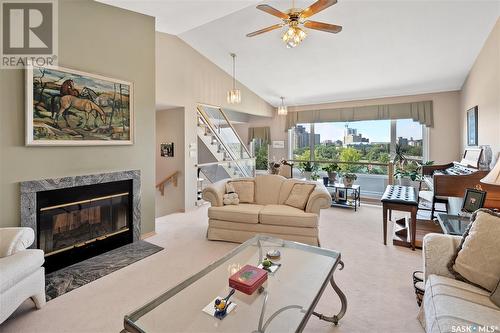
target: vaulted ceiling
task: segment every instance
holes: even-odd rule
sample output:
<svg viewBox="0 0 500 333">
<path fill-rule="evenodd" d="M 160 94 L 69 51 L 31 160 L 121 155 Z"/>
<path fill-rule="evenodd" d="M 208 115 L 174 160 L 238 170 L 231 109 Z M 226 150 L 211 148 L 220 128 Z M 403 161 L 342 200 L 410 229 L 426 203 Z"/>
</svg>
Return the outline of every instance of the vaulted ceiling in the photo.
<svg viewBox="0 0 500 333">
<path fill-rule="evenodd" d="M 278 23 L 279 19 L 254 8 L 258 3 L 267 3 L 283 11 L 291 7 L 291 1 L 219 1 L 197 0 L 171 1 L 103 0 L 103 2 L 156 17 L 156 27 L 158 31 L 175 34 L 228 73 L 232 72 L 230 52 L 237 53 L 236 75 L 238 80 L 273 105 L 278 105 L 283 95 L 289 105 L 298 105 L 454 90 L 460 89 L 474 61 L 500 14 L 500 1 L 460 0 L 427 1 L 419 0 L 378 1 L 374 0 L 339 0 L 337 4 L 314 16 L 314 20 L 343 25 L 343 31 L 336 35 L 310 29 L 304 42 L 296 48 L 287 49 L 281 40 L 282 29 L 251 38 L 245 37 L 247 33 Z M 296 1 L 296 7 L 304 8 L 315 1 Z"/>
</svg>

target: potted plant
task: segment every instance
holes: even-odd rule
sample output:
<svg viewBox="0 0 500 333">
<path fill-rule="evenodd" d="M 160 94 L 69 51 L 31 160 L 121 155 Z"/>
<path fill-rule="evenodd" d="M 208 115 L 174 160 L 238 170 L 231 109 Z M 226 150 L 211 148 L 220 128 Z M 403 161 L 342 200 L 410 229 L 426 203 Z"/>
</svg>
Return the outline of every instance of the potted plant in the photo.
<svg viewBox="0 0 500 333">
<path fill-rule="evenodd" d="M 300 163 L 299 167 L 303 176 L 307 179 L 310 179 L 311 177 L 312 172 L 317 170 L 315 169 L 317 169 L 314 163 L 311 163 L 310 161 L 306 161 Z"/>
<path fill-rule="evenodd" d="M 419 183 L 423 178 L 421 172 L 422 165 L 418 162 L 405 159 L 405 161 L 396 165 L 395 166 L 394 178 L 398 179 L 399 185 L 404 186 L 411 186 L 419 188 Z M 430 161 L 425 163 L 425 165 L 432 165 L 434 161 Z"/>
<path fill-rule="evenodd" d="M 312 172 L 310 176 L 310 179 L 314 181 L 318 180 L 320 177 L 320 176 L 316 170 Z"/>
<path fill-rule="evenodd" d="M 398 179 L 399 185 L 404 186 L 408 186 L 419 187 L 418 184 L 422 179 L 421 171 L 421 165 L 414 161 L 404 161 L 406 162 L 396 165 L 394 175 L 395 178 Z"/>
<path fill-rule="evenodd" d="M 338 164 L 334 162 L 335 163 L 332 163 L 323 168 L 323 170 L 327 172 L 329 181 L 330 185 L 331 184 L 335 183 L 337 174 L 340 168 Z"/>
<path fill-rule="evenodd" d="M 353 173 L 346 173 L 344 174 L 343 175 L 343 182 L 346 187 L 351 187 L 356 179 L 357 179 L 357 175 Z"/>
</svg>

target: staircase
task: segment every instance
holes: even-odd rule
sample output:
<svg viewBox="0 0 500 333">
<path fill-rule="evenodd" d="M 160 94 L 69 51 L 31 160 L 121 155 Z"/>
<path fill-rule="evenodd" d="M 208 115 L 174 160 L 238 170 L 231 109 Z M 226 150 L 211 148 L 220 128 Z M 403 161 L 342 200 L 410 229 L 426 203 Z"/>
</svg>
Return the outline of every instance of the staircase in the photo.
<svg viewBox="0 0 500 333">
<path fill-rule="evenodd" d="M 217 107 L 200 104 L 197 108 L 198 121 L 197 126 L 197 130 L 198 142 L 202 144 L 210 156 L 210 158 L 201 159 L 199 154 L 197 167 L 199 168 L 199 182 L 205 180 L 211 183 L 227 178 L 232 178 L 253 177 L 255 174 L 255 158 L 252 157 L 246 146 L 236 132 L 226 115 L 221 108 Z M 203 185 L 198 187 L 198 196 L 200 196 Z"/>
</svg>

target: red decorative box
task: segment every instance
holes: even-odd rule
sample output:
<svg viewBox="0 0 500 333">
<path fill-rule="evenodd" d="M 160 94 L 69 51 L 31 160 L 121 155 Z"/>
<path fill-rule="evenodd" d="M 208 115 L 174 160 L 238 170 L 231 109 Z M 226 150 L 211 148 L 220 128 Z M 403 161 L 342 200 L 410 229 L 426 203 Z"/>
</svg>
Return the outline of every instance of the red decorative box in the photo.
<svg viewBox="0 0 500 333">
<path fill-rule="evenodd" d="M 229 286 L 246 294 L 249 295 L 253 294 L 267 279 L 268 275 L 267 271 L 254 266 L 246 265 L 234 274 L 229 278 Z"/>
</svg>

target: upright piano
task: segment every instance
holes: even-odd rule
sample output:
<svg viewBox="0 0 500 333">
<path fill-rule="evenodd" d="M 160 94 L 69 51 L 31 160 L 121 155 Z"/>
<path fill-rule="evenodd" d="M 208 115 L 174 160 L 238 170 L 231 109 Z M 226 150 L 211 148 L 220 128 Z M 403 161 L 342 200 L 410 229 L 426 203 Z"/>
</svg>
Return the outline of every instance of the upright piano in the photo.
<svg viewBox="0 0 500 333">
<path fill-rule="evenodd" d="M 444 199 L 448 197 L 463 197 L 467 188 L 476 188 L 487 192 L 486 199 L 484 206 L 490 208 L 500 208 L 500 187 L 481 183 L 479 181 L 488 174 L 489 170 L 479 170 L 479 164 L 483 152 L 481 148 L 467 148 L 464 153 L 461 162 L 454 162 L 442 165 L 428 165 L 422 167 L 422 172 L 425 184 L 433 193 L 434 202 L 439 198 Z"/>
</svg>

